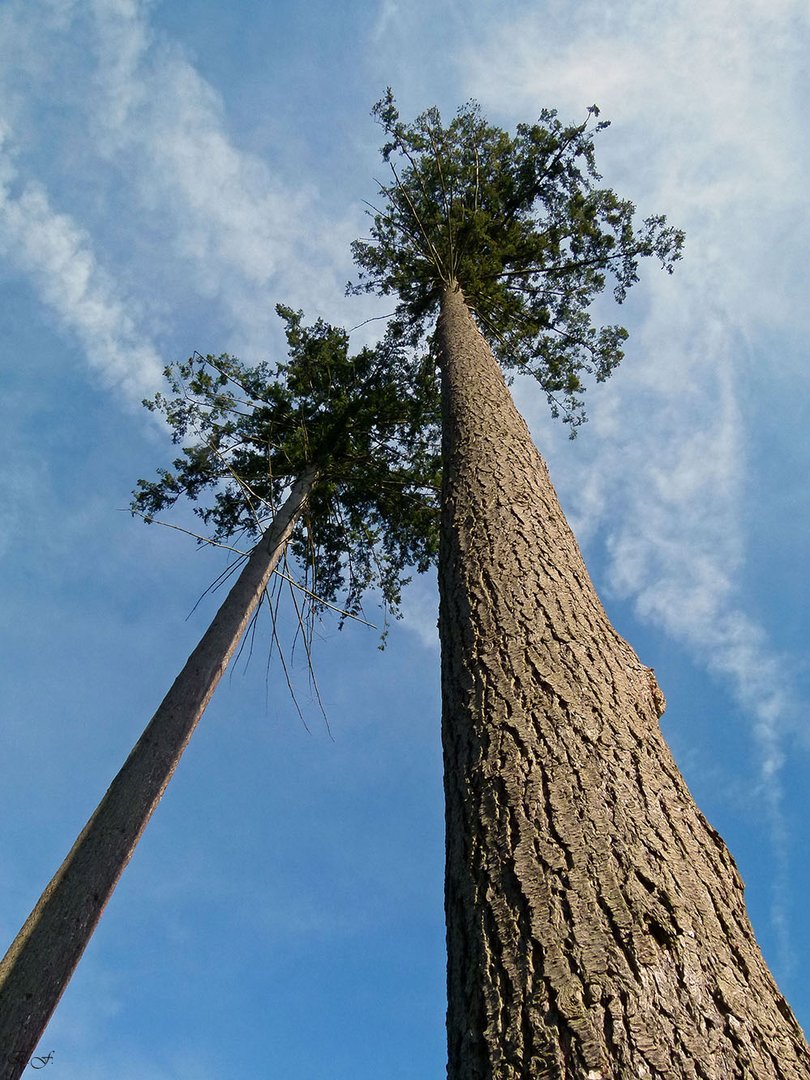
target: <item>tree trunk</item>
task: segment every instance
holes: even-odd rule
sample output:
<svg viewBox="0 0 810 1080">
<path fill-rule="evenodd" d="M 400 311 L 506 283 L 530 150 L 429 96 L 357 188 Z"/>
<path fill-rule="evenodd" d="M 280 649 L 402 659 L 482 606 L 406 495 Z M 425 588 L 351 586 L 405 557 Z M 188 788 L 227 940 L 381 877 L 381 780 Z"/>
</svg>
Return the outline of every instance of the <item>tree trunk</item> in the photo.
<svg viewBox="0 0 810 1080">
<path fill-rule="evenodd" d="M 613 629 L 598 599 L 539 454 L 460 292 L 449 287 L 444 294 L 439 328 L 444 423 L 440 606 L 447 846 L 448 1038 L 450 1080 L 623 1080 L 640 1077 L 691 1080 L 809 1080 L 810 1054 L 800 1028 L 767 969 L 746 916 L 741 878 L 724 843 L 698 810 L 659 731 L 665 703 L 654 676 Z"/>
<path fill-rule="evenodd" d="M 65 860 L 46 889 L 0 965 L 0 1080 L 19 1080 L 85 948 L 112 893 L 168 783 L 191 736 L 263 594 L 271 573 L 281 556 L 315 482 L 317 473 L 312 469 L 296 481 L 287 500 L 255 548 L 213 620 Z"/>
</svg>

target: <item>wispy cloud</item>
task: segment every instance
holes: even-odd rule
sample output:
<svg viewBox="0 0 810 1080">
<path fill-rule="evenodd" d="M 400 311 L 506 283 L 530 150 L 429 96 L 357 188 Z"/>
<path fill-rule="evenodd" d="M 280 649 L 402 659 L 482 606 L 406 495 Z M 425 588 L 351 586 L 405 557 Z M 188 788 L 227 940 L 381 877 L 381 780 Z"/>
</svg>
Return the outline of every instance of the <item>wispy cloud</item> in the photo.
<svg viewBox="0 0 810 1080">
<path fill-rule="evenodd" d="M 435 574 L 431 572 L 424 575 L 415 576 L 403 593 L 403 622 L 405 627 L 414 633 L 425 648 L 437 650 L 439 645 L 438 630 L 438 597 Z"/>
<path fill-rule="evenodd" d="M 0 109 L 19 131 L 35 115 L 37 120 L 22 172 L 31 178 L 19 209 L 30 219 L 58 218 L 66 247 L 90 251 L 90 234 L 111 276 L 117 266 L 148 319 L 146 326 L 155 340 L 173 339 L 181 312 L 208 307 L 218 312 L 218 335 L 225 337 L 228 348 L 259 356 L 282 337 L 273 307 L 279 299 L 338 320 L 344 310 L 343 289 L 348 272 L 348 244 L 357 230 L 356 207 L 342 221 L 324 221 L 316 186 L 301 176 L 284 176 L 263 158 L 239 146 L 231 134 L 223 99 L 183 50 L 156 31 L 149 19 L 150 5 L 140 0 L 94 0 L 89 4 L 56 4 L 46 0 L 11 0 L 4 13 L 5 47 L 0 43 Z M 51 209 L 57 182 L 71 180 L 69 196 L 85 191 L 71 221 Z M 39 164 L 55 173 L 49 196 L 36 180 Z M 52 105 L 56 101 L 69 122 L 60 130 Z M 44 131 L 53 140 L 49 148 L 35 144 Z"/>
<path fill-rule="evenodd" d="M 154 389 L 159 381 L 162 364 L 130 313 L 132 302 L 123 296 L 97 262 L 90 238 L 69 216 L 54 209 L 45 188 L 34 181 L 19 181 L 11 158 L 8 132 L 0 129 L 0 252 L 34 282 L 44 303 L 53 311 L 62 325 L 80 342 L 90 363 L 108 383 L 117 386 L 130 398 L 138 399 Z"/>
<path fill-rule="evenodd" d="M 94 0 L 94 36 L 96 93 L 85 101 L 100 152 L 126 171 L 154 228 L 166 234 L 175 263 L 187 269 L 187 282 L 203 295 L 219 299 L 235 332 L 250 341 L 266 343 L 269 328 L 275 330 L 274 303 L 279 299 L 330 313 L 340 306 L 345 281 L 348 246 L 355 225 L 347 221 L 328 222 L 323 219 L 317 187 L 302 176 L 280 178 L 277 169 L 232 140 L 222 98 L 182 51 L 150 31 L 143 3 Z"/>
<path fill-rule="evenodd" d="M 170 226 L 178 253 L 194 264 L 206 289 L 217 290 L 224 271 L 235 270 L 248 281 L 264 285 L 272 278 L 295 236 L 294 222 L 307 198 L 306 190 L 295 193 L 281 187 L 261 160 L 235 147 L 226 133 L 223 105 L 219 95 L 178 49 L 151 34 L 142 4 L 95 0 L 93 34 L 96 94 L 84 103 L 95 127 L 99 152 L 135 167 L 140 196 Z"/>
<path fill-rule="evenodd" d="M 378 43 L 385 39 L 390 32 L 392 27 L 399 13 L 399 5 L 396 0 L 382 0 L 379 6 L 375 20 L 371 31 L 370 38 L 374 43 Z"/>
<path fill-rule="evenodd" d="M 794 312 L 789 305 L 803 294 L 782 245 L 796 243 L 793 229 L 807 234 L 807 224 L 795 213 L 802 205 L 807 143 L 796 135 L 802 130 L 804 51 L 810 21 L 800 0 L 748 5 L 744 13 L 732 0 L 681 0 L 665 9 L 641 0 L 613 9 L 588 0 L 573 8 L 550 5 L 495 29 L 488 43 L 459 57 L 470 91 L 523 120 L 548 104 L 558 106 L 566 118 L 584 116 L 584 108 L 595 100 L 614 124 L 614 132 L 603 136 L 601 158 L 610 178 L 617 177 L 641 200 L 666 198 L 666 212 L 690 228 L 689 267 L 703 276 L 708 266 L 714 267 L 713 292 L 719 303 L 733 305 L 738 325 L 779 324 Z M 744 292 L 751 304 L 741 311 L 736 303 Z"/>
</svg>

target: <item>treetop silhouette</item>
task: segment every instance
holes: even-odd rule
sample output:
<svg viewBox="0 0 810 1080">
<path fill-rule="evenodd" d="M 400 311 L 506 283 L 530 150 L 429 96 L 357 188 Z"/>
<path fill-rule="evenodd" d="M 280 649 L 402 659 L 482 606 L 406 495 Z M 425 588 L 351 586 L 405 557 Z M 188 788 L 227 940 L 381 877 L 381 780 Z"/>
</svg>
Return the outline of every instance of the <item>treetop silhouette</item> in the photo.
<svg viewBox="0 0 810 1080">
<path fill-rule="evenodd" d="M 659 214 L 634 224 L 635 204 L 601 185 L 595 161 L 594 137 L 608 126 L 593 105 L 580 125 L 564 125 L 554 110 L 544 109 L 535 124 L 519 124 L 514 136 L 486 122 L 477 103 L 469 102 L 445 126 L 436 107 L 426 110 L 410 125 L 401 120 L 391 88 L 372 111 L 387 136 L 381 155 L 390 168 L 391 182 L 378 184 L 383 205 L 370 208 L 371 236 L 354 242 L 352 250 L 361 274 L 351 289 L 399 297 L 393 331 L 415 341 L 433 329 L 444 287 L 457 282 L 501 366 L 532 375 L 544 390 L 555 415 L 561 414 L 573 431 L 585 418 L 583 395 L 587 376 L 604 381 L 622 359 L 627 332 L 622 326 L 595 325 L 591 305 L 610 283 L 619 304 L 638 278 L 639 260 L 655 256 L 669 273 L 681 255 L 684 235 Z"/>
<path fill-rule="evenodd" d="M 284 363 L 248 365 L 231 356 L 196 356 L 165 369 L 172 395 L 159 394 L 145 405 L 164 416 L 183 453 L 153 481 L 140 480 L 131 507 L 149 522 L 181 498 L 190 499 L 212 542 L 252 544 L 274 512 L 289 484 L 313 466 L 319 476 L 288 546 L 316 611 L 339 600 L 342 611 L 355 616 L 368 590 L 377 590 L 386 610 L 398 615 L 402 587 L 413 570 L 424 572 L 435 559 L 438 542 L 439 437 L 438 394 L 432 370 L 415 372 L 405 345 L 391 337 L 351 354 L 348 333 L 321 320 L 304 327 L 302 313 L 278 306 L 286 328 L 288 358 Z"/>
</svg>

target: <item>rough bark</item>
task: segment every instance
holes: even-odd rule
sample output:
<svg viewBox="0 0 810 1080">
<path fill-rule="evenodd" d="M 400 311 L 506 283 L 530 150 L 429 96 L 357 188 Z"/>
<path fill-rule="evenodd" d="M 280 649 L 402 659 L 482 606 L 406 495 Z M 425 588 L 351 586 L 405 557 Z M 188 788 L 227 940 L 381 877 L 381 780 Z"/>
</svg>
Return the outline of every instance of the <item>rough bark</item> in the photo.
<svg viewBox="0 0 810 1080">
<path fill-rule="evenodd" d="M 665 703 L 654 676 L 610 625 L 591 582 L 542 460 L 459 290 L 445 291 L 438 330 L 442 364 L 444 484 L 440 565 L 442 673 L 447 845 L 448 1039 L 450 1080 L 624 1080 L 631 1077 L 694 1080 L 808 1080 L 810 1053 L 800 1028 L 766 967 L 745 912 L 742 880 L 724 843 L 697 808 L 659 731 Z"/>
<path fill-rule="evenodd" d="M 263 594 L 271 573 L 281 556 L 315 482 L 314 469 L 299 478 L 268 530 L 264 533 L 216 615 L 65 860 L 43 894 L 0 965 L 0 1080 L 19 1080 L 93 932 L 110 897 L 168 783 L 191 736 Z"/>
</svg>

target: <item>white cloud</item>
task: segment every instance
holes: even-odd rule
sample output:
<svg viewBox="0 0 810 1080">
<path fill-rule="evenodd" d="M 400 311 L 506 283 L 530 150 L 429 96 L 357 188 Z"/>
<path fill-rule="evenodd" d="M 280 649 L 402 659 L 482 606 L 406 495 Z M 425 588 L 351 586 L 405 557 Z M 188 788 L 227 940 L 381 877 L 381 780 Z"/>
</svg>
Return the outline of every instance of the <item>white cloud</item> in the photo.
<svg viewBox="0 0 810 1080">
<path fill-rule="evenodd" d="M 154 349 L 140 331 L 129 311 L 130 305 L 97 263 L 89 238 L 70 217 L 53 209 L 46 191 L 36 182 L 16 183 L 15 170 L 10 158 L 8 130 L 0 132 L 0 251 L 34 282 L 44 303 L 55 313 L 61 324 L 82 344 L 90 363 L 108 383 L 119 387 L 127 397 L 137 400 L 153 390 L 159 382 L 162 365 Z"/>
<path fill-rule="evenodd" d="M 153 337 L 161 339 L 177 334 L 178 313 L 203 304 L 216 311 L 227 347 L 250 356 L 264 356 L 282 337 L 274 306 L 280 300 L 338 321 L 343 314 L 349 243 L 360 225 L 357 207 L 341 220 L 326 222 L 319 211 L 320 196 L 314 184 L 302 176 L 280 177 L 277 169 L 233 141 L 221 96 L 179 47 L 159 34 L 149 22 L 150 5 L 142 0 L 95 0 L 89 5 L 62 5 L 45 0 L 11 0 L 2 14 L 5 41 L 0 36 L 0 112 L 18 131 L 32 130 L 19 171 L 34 177 L 40 164 L 53 174 L 50 197 L 43 194 L 46 185 L 32 181 L 18 210 L 34 221 L 47 212 L 61 231 L 63 247 L 90 252 L 89 232 L 105 264 L 127 279 L 127 291 L 139 300 Z M 51 210 L 57 184 L 76 205 L 74 221 Z M 76 288 L 82 267 L 74 262 L 66 288 Z M 370 305 L 352 303 L 352 321 Z"/>
<path fill-rule="evenodd" d="M 291 227 L 300 209 L 300 199 L 277 184 L 264 163 L 233 146 L 225 131 L 222 102 L 216 92 L 177 50 L 152 38 L 145 23 L 141 4 L 95 0 L 96 69 L 94 81 L 99 93 L 85 103 L 97 128 L 99 150 L 111 158 L 124 155 L 130 165 L 136 164 L 142 197 L 150 203 L 150 210 L 174 221 L 173 241 L 180 254 L 196 265 L 208 289 L 215 290 L 224 269 L 235 269 L 250 282 L 265 285 L 278 268 L 279 247 L 291 243 Z"/>
<path fill-rule="evenodd" d="M 195 290 L 222 302 L 234 329 L 254 344 L 266 346 L 268 333 L 277 333 L 273 310 L 276 299 L 329 311 L 342 294 L 351 227 L 345 222 L 327 224 L 319 215 L 317 189 L 304 178 L 281 180 L 261 158 L 237 146 L 229 135 L 222 97 L 179 49 L 149 32 L 144 4 L 94 0 L 95 94 L 84 101 L 100 153 L 125 168 L 154 229 L 164 232 L 173 258 Z"/>
<path fill-rule="evenodd" d="M 435 574 L 431 572 L 424 575 L 416 575 L 403 592 L 403 625 L 416 635 L 421 644 L 428 649 L 437 650 L 439 645 L 438 630 L 438 597 Z"/>
<path fill-rule="evenodd" d="M 807 146 L 798 134 L 802 129 L 803 23 L 806 31 L 806 11 L 797 0 L 742 9 L 730 0 L 684 0 L 666 7 L 639 0 L 617 9 L 587 1 L 572 8 L 548 5 L 496 31 L 489 46 L 466 52 L 459 61 L 470 91 L 509 115 L 532 116 L 545 104 L 558 105 L 564 118 L 577 118 L 595 100 L 616 128 L 603 137 L 601 159 L 610 177 L 656 209 L 663 196 L 667 213 L 692 234 L 700 228 L 702 245 L 689 244 L 690 265 L 703 273 L 708 264 L 721 271 L 712 285 L 720 301 L 737 300 L 740 289 L 749 292 L 755 305 L 740 313 L 746 321 L 781 321 L 802 292 L 781 247 L 794 228 L 807 233 L 802 207 Z M 751 289 L 751 267 L 759 267 L 759 289 Z"/>
<path fill-rule="evenodd" d="M 384 40 L 390 33 L 400 13 L 400 9 L 397 0 L 383 0 L 380 4 L 370 35 L 370 40 L 376 44 Z"/>
</svg>

